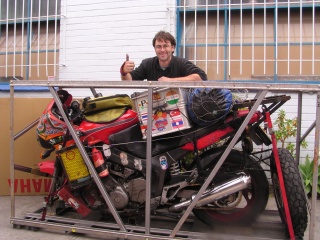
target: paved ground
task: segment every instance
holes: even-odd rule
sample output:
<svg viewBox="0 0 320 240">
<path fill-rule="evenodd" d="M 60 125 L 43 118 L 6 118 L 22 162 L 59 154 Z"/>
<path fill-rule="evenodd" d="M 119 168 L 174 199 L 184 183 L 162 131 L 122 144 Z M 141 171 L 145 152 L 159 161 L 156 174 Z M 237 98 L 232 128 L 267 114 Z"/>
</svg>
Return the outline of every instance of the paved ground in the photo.
<svg viewBox="0 0 320 240">
<path fill-rule="evenodd" d="M 187 227 L 188 231 L 197 232 L 204 232 L 208 233 L 208 239 L 271 239 L 285 239 L 284 228 L 275 209 L 274 199 L 270 198 L 267 209 L 263 215 L 250 227 L 237 227 L 230 228 L 221 226 L 211 229 L 198 221 L 191 221 Z M 25 227 L 21 229 L 15 229 L 10 222 L 11 210 L 11 197 L 0 197 L 0 240 L 5 240 L 9 239 L 14 240 L 22 239 L 27 240 L 75 240 L 73 239 L 83 240 L 96 239 L 87 235 L 83 235 L 72 233 L 67 233 L 54 231 L 54 232 L 46 230 L 33 231 Z M 41 207 L 43 196 L 15 196 L 15 217 L 23 219 L 26 213 L 32 213 Z M 317 200 L 315 228 L 315 239 L 320 239 L 320 201 Z M 156 227 L 160 227 L 163 225 L 168 226 L 171 224 L 168 221 L 156 223 Z M 305 233 L 305 239 L 309 239 L 309 227 Z M 102 239 L 111 239 L 105 237 Z"/>
</svg>

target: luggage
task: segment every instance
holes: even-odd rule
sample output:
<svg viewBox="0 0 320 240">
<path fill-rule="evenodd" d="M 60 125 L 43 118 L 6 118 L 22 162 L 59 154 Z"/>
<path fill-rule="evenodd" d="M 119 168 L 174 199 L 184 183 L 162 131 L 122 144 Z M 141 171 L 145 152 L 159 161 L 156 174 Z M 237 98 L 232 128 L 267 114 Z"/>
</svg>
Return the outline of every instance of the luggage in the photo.
<svg viewBox="0 0 320 240">
<path fill-rule="evenodd" d="M 141 129 L 142 134 L 144 139 L 146 139 L 147 129 L 151 129 L 153 137 L 179 131 L 186 129 L 191 128 L 191 125 L 187 116 L 186 107 L 186 95 L 184 89 L 180 88 L 172 87 L 174 88 L 154 88 L 152 96 L 152 125 L 150 128 L 147 124 L 148 112 L 148 90 L 140 93 L 134 93 L 132 96 L 133 101 L 139 117 Z"/>
<path fill-rule="evenodd" d="M 188 90 L 190 91 L 188 98 L 187 109 L 188 115 L 192 121 L 201 126 L 207 126 L 215 123 L 219 121 L 224 119 L 231 109 L 233 104 L 233 99 L 231 91 L 227 89 L 198 88 Z"/>
<path fill-rule="evenodd" d="M 106 97 L 101 97 L 90 99 L 92 98 L 85 98 L 83 104 L 84 116 L 87 121 L 99 123 L 105 123 L 113 121 L 117 119 L 123 115 L 127 109 L 132 109 L 132 103 L 131 99 L 128 95 L 124 94 L 115 95 Z"/>
</svg>

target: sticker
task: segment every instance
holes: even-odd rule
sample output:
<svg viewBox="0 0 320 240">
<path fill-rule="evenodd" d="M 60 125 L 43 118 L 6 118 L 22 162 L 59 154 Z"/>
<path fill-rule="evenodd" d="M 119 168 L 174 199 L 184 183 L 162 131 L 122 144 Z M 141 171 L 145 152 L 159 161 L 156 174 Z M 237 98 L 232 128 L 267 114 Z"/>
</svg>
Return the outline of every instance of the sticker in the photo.
<svg viewBox="0 0 320 240">
<path fill-rule="evenodd" d="M 172 123 L 172 128 L 175 129 L 180 128 L 184 126 L 183 119 L 181 118 L 176 118 L 178 119 L 173 119 L 171 123 Z"/>
<path fill-rule="evenodd" d="M 162 131 L 167 128 L 165 127 L 169 124 L 168 123 L 167 119 L 161 119 L 163 120 L 159 120 L 155 122 L 155 125 L 158 131 Z"/>
<path fill-rule="evenodd" d="M 111 155 L 111 153 L 110 146 L 106 144 L 105 144 L 101 147 L 103 147 L 103 152 L 105 157 L 110 157 Z"/>
<path fill-rule="evenodd" d="M 167 118 L 167 113 L 163 111 L 158 110 L 156 111 L 155 112 L 153 116 L 153 119 L 156 120 L 163 118 L 163 119 Z"/>
<path fill-rule="evenodd" d="M 69 198 L 68 200 L 68 204 L 75 208 L 76 209 L 78 209 L 80 206 L 78 202 L 72 198 Z"/>
<path fill-rule="evenodd" d="M 143 121 L 147 121 L 148 117 L 148 113 L 144 113 L 140 115 L 141 117 L 142 122 Z"/>
<path fill-rule="evenodd" d="M 170 90 L 170 91 L 166 93 L 165 98 L 166 98 L 166 102 L 171 105 L 176 104 L 178 103 L 179 99 L 179 95 L 176 91 Z"/>
<path fill-rule="evenodd" d="M 181 113 L 179 109 L 174 109 L 172 110 L 171 110 L 169 114 L 170 114 L 170 117 L 176 117 L 181 116 Z"/>
<path fill-rule="evenodd" d="M 166 170 L 168 167 L 167 159 L 166 156 L 160 156 L 159 160 L 160 162 L 161 168 L 164 170 Z"/>
<path fill-rule="evenodd" d="M 120 157 L 122 165 L 128 165 L 128 161 L 127 154 L 125 152 L 121 152 L 120 155 Z"/>
<path fill-rule="evenodd" d="M 71 150 L 70 150 L 66 152 L 65 155 L 68 160 L 74 160 L 75 158 L 75 152 Z"/>
<path fill-rule="evenodd" d="M 142 166 L 141 159 L 137 158 L 134 158 L 134 163 L 135 169 L 139 170 L 140 172 L 142 170 Z"/>
<path fill-rule="evenodd" d="M 138 102 L 138 106 L 141 111 L 147 111 L 147 101 L 145 100 L 141 100 L 139 104 Z"/>
<path fill-rule="evenodd" d="M 166 103 L 164 97 L 163 99 L 159 93 L 153 93 L 153 107 L 158 107 L 164 105 Z"/>
</svg>

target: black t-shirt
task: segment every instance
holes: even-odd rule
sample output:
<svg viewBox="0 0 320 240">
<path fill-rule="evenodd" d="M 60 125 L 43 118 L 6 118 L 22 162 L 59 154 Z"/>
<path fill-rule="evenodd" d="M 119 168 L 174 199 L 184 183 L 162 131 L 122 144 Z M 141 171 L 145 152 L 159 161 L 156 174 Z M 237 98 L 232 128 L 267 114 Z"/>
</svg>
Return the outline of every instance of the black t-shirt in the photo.
<svg viewBox="0 0 320 240">
<path fill-rule="evenodd" d="M 140 66 L 131 72 L 132 80 L 140 80 L 157 81 L 161 77 L 165 76 L 171 78 L 180 77 L 184 77 L 195 73 L 200 76 L 202 80 L 207 80 L 207 76 L 205 72 L 189 61 L 183 58 L 172 56 L 171 62 L 167 68 L 163 69 L 160 67 L 159 62 L 157 57 L 149 58 L 145 59 L 141 62 Z"/>
</svg>

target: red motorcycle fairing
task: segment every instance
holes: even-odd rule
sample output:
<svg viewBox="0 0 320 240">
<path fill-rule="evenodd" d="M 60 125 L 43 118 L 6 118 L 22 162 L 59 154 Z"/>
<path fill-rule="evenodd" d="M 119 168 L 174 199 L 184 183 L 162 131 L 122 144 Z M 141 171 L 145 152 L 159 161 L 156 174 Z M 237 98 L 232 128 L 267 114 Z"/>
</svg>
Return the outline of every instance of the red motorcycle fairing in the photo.
<svg viewBox="0 0 320 240">
<path fill-rule="evenodd" d="M 52 175 L 53 175 L 55 167 L 55 161 L 51 160 L 48 160 L 40 162 L 37 164 L 40 170 L 40 172 L 46 173 Z"/>
<path fill-rule="evenodd" d="M 127 128 L 139 122 L 138 117 L 136 112 L 130 109 L 128 109 L 122 116 L 115 120 L 111 122 L 107 123 L 99 123 L 91 122 L 83 120 L 79 126 L 73 125 L 75 131 L 80 134 L 80 138 L 82 142 L 86 140 L 89 145 L 93 145 L 99 142 L 110 144 L 108 139 L 110 134 L 114 133 Z M 57 108 L 54 107 L 55 103 L 53 99 L 48 105 L 44 111 L 40 119 L 39 123 L 37 127 L 37 132 L 38 140 L 40 144 L 43 148 L 48 149 L 52 148 L 54 146 L 57 150 L 60 144 L 64 143 L 67 130 L 67 126 L 62 117 L 58 113 Z M 74 145 L 74 140 L 69 138 L 66 142 L 66 147 Z"/>
<path fill-rule="evenodd" d="M 109 136 L 114 133 L 118 132 L 122 130 L 130 127 L 139 122 L 138 116 L 136 112 L 130 109 L 129 108 L 122 116 L 116 120 L 109 123 L 99 123 L 89 122 L 85 120 L 82 121 L 80 125 L 78 130 L 82 133 L 80 138 L 82 142 L 85 141 L 89 144 L 87 145 L 93 145 L 99 142 L 104 142 L 102 143 L 110 144 L 109 140 Z"/>
</svg>

